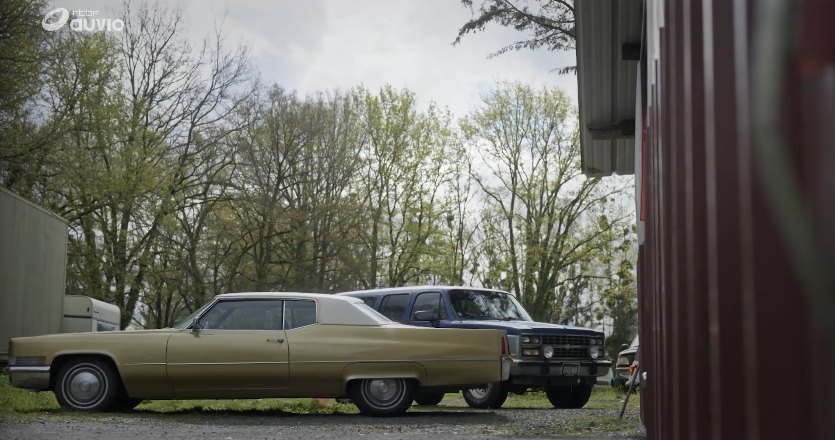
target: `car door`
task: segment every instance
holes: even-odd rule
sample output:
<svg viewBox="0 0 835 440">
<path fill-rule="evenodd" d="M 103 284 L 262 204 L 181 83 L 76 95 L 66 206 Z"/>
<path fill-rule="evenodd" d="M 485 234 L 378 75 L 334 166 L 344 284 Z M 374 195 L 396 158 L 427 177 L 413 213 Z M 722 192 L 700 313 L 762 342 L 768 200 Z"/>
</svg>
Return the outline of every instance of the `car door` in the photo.
<svg viewBox="0 0 835 440">
<path fill-rule="evenodd" d="M 198 319 L 202 328 L 197 331 L 187 329 L 172 335 L 169 340 L 166 359 L 168 375 L 175 393 L 175 397 L 266 397 L 275 395 L 289 384 L 288 349 L 284 327 L 284 301 L 280 299 L 222 299 L 213 305 Z"/>
</svg>

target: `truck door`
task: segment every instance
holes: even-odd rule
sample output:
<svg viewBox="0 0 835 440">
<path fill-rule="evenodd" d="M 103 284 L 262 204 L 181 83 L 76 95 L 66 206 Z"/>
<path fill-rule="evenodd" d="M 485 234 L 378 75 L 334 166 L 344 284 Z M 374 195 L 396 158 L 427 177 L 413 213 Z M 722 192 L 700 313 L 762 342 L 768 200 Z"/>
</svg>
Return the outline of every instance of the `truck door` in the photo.
<svg viewBox="0 0 835 440">
<path fill-rule="evenodd" d="M 442 294 L 438 291 L 419 292 L 416 296 L 409 311 L 407 323 L 411 325 L 429 327 L 436 323 L 440 327 L 445 327 L 445 323 L 450 319 L 447 310 Z"/>
</svg>

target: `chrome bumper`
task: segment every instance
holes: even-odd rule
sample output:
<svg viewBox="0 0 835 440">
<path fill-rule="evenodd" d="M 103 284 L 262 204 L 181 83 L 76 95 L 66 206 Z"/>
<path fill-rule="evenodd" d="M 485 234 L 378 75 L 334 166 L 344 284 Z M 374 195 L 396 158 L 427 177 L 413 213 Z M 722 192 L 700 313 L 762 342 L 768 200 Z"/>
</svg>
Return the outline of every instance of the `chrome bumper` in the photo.
<svg viewBox="0 0 835 440">
<path fill-rule="evenodd" d="M 50 366 L 9 366 L 5 369 L 9 376 L 10 385 L 20 388 L 36 390 L 45 390 L 49 389 L 50 375 Z"/>
<path fill-rule="evenodd" d="M 525 360 L 514 359 L 511 368 L 511 375 L 516 376 L 539 377 L 564 376 L 563 365 L 568 365 L 572 367 L 570 376 L 589 377 L 601 377 L 606 375 L 611 367 L 611 362 L 607 361 L 598 361 L 580 360 L 576 361 L 566 360 L 553 361 Z M 572 368 L 577 365 L 576 369 Z"/>
</svg>

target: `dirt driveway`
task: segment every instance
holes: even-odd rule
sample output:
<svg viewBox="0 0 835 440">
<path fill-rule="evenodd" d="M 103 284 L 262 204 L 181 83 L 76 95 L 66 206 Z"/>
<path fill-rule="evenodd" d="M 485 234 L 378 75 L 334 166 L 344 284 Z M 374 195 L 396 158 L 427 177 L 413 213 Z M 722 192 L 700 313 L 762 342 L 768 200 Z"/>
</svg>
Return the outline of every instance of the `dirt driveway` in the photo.
<svg viewBox="0 0 835 440">
<path fill-rule="evenodd" d="M 199 412 L 192 414 L 162 414 L 143 411 L 115 414 L 81 414 L 58 411 L 28 415 L 24 418 L 0 418 L 0 438 L 11 439 L 88 440 L 92 438 L 135 439 L 177 439 L 194 438 L 205 440 L 259 439 L 264 438 L 326 439 L 361 438 L 369 439 L 426 438 L 604 438 L 642 438 L 637 412 L 630 409 L 623 421 L 617 421 L 617 410 L 607 409 L 555 410 L 551 409 L 511 409 L 492 411 L 450 408 L 414 409 L 400 418 L 374 418 L 353 414 L 309 415 L 290 414 L 281 412 Z"/>
</svg>

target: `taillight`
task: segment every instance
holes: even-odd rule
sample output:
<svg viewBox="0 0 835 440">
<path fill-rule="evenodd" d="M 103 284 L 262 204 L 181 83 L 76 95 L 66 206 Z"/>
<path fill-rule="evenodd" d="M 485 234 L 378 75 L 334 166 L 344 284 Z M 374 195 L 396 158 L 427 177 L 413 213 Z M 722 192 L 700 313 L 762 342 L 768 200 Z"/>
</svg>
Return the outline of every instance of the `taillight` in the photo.
<svg viewBox="0 0 835 440">
<path fill-rule="evenodd" d="M 505 356 L 509 355 L 509 351 L 508 346 L 507 337 L 503 335 L 501 338 L 501 353 L 504 357 Z"/>
</svg>

